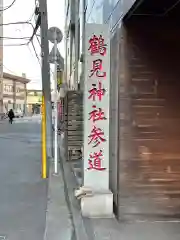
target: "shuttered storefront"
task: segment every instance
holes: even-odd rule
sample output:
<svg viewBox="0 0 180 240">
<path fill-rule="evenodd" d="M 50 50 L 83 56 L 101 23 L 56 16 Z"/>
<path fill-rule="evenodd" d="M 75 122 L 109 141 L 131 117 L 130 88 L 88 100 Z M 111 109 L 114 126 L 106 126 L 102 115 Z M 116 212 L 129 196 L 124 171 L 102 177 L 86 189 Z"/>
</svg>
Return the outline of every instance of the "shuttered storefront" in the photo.
<svg viewBox="0 0 180 240">
<path fill-rule="evenodd" d="M 123 34 L 123 42 L 121 42 L 121 57 L 126 59 L 122 69 L 120 81 L 121 95 L 119 98 L 120 111 L 119 116 L 119 212 L 119 218 L 123 220 L 148 220 L 152 221 L 161 220 L 165 221 L 180 219 L 180 67 L 178 67 L 179 37 L 177 32 L 176 39 L 169 39 L 168 30 L 164 31 L 164 37 L 162 36 L 163 32 L 157 37 L 156 32 L 161 31 L 154 25 L 151 26 L 155 29 L 154 37 L 152 34 L 148 34 L 149 30 L 142 32 L 142 29 L 126 27 Z"/>
</svg>

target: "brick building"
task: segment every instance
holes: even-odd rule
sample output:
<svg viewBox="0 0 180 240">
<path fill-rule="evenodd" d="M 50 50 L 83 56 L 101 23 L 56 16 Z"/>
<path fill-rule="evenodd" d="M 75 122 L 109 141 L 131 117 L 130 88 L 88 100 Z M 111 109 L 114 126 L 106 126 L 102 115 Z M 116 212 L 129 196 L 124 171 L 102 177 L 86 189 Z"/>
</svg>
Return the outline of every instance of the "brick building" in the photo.
<svg viewBox="0 0 180 240">
<path fill-rule="evenodd" d="M 3 93 L 2 91 L 3 99 L 3 112 L 7 112 L 10 109 L 19 110 L 23 112 L 25 111 L 27 102 L 27 83 L 29 83 L 31 81 L 24 76 L 21 77 L 17 76 L 7 73 L 3 73 Z"/>
</svg>

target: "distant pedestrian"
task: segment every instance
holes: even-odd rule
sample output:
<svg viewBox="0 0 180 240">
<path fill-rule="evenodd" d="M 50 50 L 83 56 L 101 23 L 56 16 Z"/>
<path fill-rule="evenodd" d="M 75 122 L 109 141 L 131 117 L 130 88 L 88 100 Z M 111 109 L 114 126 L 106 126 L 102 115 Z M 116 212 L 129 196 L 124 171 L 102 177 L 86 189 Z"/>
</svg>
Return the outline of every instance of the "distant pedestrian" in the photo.
<svg viewBox="0 0 180 240">
<path fill-rule="evenodd" d="M 12 123 L 15 116 L 13 110 L 11 108 L 9 112 L 8 111 L 9 123 L 13 124 Z"/>
</svg>

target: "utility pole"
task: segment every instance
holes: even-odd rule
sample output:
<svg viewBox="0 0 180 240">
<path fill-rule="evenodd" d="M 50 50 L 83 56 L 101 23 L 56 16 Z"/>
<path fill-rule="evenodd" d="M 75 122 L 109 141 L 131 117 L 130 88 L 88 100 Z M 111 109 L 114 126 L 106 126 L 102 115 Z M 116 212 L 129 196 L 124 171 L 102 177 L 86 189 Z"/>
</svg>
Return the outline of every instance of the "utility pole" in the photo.
<svg viewBox="0 0 180 240">
<path fill-rule="evenodd" d="M 0 41 L 0 114 L 4 113 L 3 112 L 3 11 L 0 11 L 0 38 L 1 36 Z M 0 9 L 3 9 L 3 0 L 0 0 Z"/>
<path fill-rule="evenodd" d="M 43 92 L 45 109 L 46 117 L 46 142 L 47 156 L 52 159 L 53 154 L 53 150 L 52 131 L 52 106 L 51 101 L 50 72 L 50 66 L 48 61 L 49 51 L 49 45 L 47 35 L 48 29 L 47 10 L 47 0 L 39 0 L 39 6 L 41 17 L 41 26 L 40 24 L 41 32 L 41 46 L 42 66 L 42 88 Z"/>
</svg>

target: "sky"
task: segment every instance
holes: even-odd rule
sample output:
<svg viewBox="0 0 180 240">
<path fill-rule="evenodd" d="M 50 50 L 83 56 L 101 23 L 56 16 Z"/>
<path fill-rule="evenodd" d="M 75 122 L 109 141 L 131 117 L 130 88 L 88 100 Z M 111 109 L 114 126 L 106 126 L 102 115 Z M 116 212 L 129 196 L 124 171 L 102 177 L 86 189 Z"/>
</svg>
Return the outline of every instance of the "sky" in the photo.
<svg viewBox="0 0 180 240">
<path fill-rule="evenodd" d="M 31 25 L 25 24 L 15 24 L 17 25 L 4 25 L 3 31 L 4 39 L 3 45 L 4 45 L 3 49 L 4 53 L 3 58 L 4 72 L 6 72 L 17 75 L 22 76 L 22 73 L 25 73 L 27 78 L 32 80 L 30 84 L 28 84 L 28 88 L 35 89 L 41 89 L 41 68 L 38 60 L 31 44 L 24 46 L 10 46 L 10 45 L 26 43 L 28 41 L 25 39 L 5 39 L 5 37 L 9 38 L 22 38 L 31 36 L 33 30 Z M 17 22 L 24 22 L 32 18 L 32 22 L 35 26 L 35 20 L 33 14 L 35 6 L 35 0 L 16 0 L 15 4 L 9 9 L 4 12 L 3 20 L 4 24 L 8 23 Z M 54 26 L 60 28 L 64 34 L 64 26 L 65 22 L 64 11 L 64 0 L 47 0 L 48 8 L 48 27 Z M 36 49 L 37 54 L 40 60 L 40 46 L 38 41 L 36 37 L 34 37 L 34 45 Z M 64 48 L 64 40 L 58 45 L 61 54 L 64 58 L 65 53 Z M 10 5 L 13 0 L 4 0 L 4 7 Z M 52 45 L 51 43 L 49 48 L 51 51 Z"/>
</svg>

